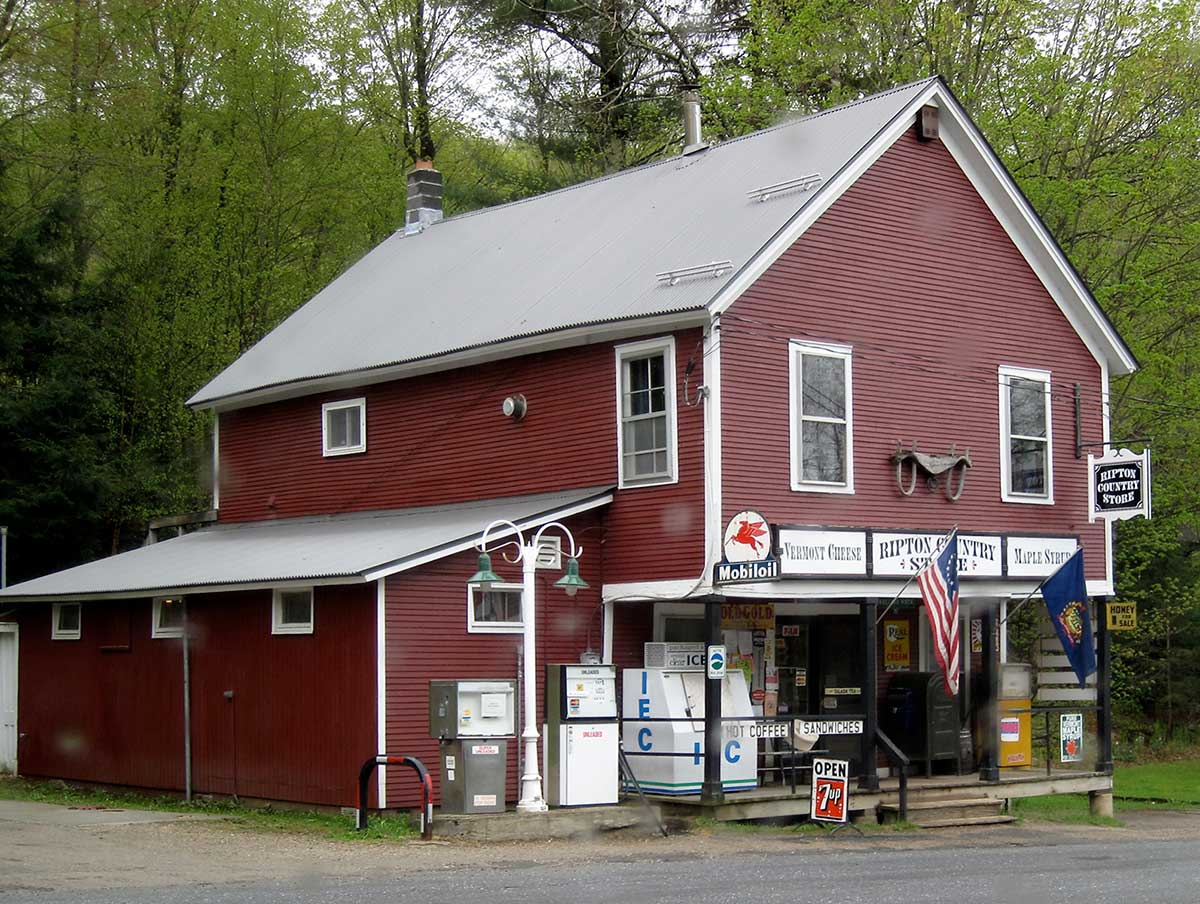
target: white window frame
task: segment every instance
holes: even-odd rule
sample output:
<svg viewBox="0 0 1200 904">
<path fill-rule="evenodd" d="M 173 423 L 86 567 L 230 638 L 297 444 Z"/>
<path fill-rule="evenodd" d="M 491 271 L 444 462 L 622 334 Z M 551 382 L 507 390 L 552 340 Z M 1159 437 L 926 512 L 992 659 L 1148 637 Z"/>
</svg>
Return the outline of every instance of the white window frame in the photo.
<svg viewBox="0 0 1200 904">
<path fill-rule="evenodd" d="M 52 640 L 80 640 L 82 625 L 82 607 L 80 603 L 52 603 L 52 611 L 51 636 Z M 73 631 L 64 631 L 59 629 L 60 611 L 65 606 L 75 607 L 79 610 L 78 627 Z"/>
<path fill-rule="evenodd" d="M 272 591 L 272 635 L 309 635 L 314 632 L 315 616 L 315 597 L 312 587 L 302 588 L 277 588 Z M 283 623 L 283 594 L 307 593 L 309 601 L 309 621 L 305 623 Z"/>
<path fill-rule="evenodd" d="M 794 340 L 789 340 L 789 420 L 790 478 L 792 491 L 840 494 L 854 494 L 853 394 L 853 347 L 848 345 Z M 814 355 L 842 359 L 845 363 L 844 372 L 845 384 L 846 466 L 844 483 L 808 481 L 802 479 L 801 423 L 799 381 L 802 374 L 800 363 L 801 355 Z M 805 418 L 822 422 L 839 423 L 831 419 L 818 418 Z"/>
<path fill-rule="evenodd" d="M 674 335 L 615 346 L 616 368 L 616 425 L 617 435 L 618 485 L 621 489 L 663 485 L 678 483 L 678 449 L 676 387 L 676 360 Z M 642 479 L 625 476 L 623 436 L 624 432 L 623 402 L 624 364 L 627 359 L 645 357 L 658 352 L 664 353 L 664 383 L 668 438 L 667 442 L 668 474 Z"/>
<path fill-rule="evenodd" d="M 521 608 L 522 620 L 518 622 L 477 622 L 474 613 L 474 606 L 475 594 L 479 592 L 479 588 L 468 585 L 466 598 L 467 612 L 467 623 L 468 633 L 487 633 L 504 634 L 523 633 L 524 629 L 523 619 L 525 608 L 523 594 L 523 585 L 519 583 L 498 583 L 491 586 L 488 590 L 515 592 L 521 595 Z"/>
<path fill-rule="evenodd" d="M 178 600 L 181 606 L 187 607 L 183 597 L 155 597 L 152 602 L 151 639 L 181 638 L 183 634 L 183 626 L 164 628 L 160 626 L 160 617 L 162 602 L 167 599 Z M 183 608 L 184 617 L 186 620 L 186 608 Z"/>
<path fill-rule="evenodd" d="M 1001 496 L 1002 502 L 1041 505 L 1054 505 L 1053 465 L 1052 407 L 1051 392 L 1052 376 L 1050 371 L 1005 365 L 1000 365 L 998 369 L 998 387 L 999 399 Z M 1046 428 L 1046 473 L 1045 477 L 1046 493 L 1042 495 L 1016 492 L 1012 489 L 1011 456 L 1010 447 L 1012 438 L 1010 424 L 1009 386 L 1008 379 L 1013 377 L 1043 383 L 1045 387 L 1044 393 Z"/>
<path fill-rule="evenodd" d="M 323 455 L 328 457 L 364 453 L 367 448 L 366 404 L 365 397 L 356 398 L 324 403 L 322 407 L 322 433 Z M 328 419 L 331 412 L 354 408 L 359 409 L 360 443 L 354 446 L 330 448 L 329 423 Z"/>
</svg>

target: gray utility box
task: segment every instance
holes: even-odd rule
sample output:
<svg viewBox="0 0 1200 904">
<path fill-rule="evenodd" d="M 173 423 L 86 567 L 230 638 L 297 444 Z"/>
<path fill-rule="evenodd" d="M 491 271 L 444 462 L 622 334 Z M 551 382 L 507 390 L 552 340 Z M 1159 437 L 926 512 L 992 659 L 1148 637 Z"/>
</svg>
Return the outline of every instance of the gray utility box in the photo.
<svg viewBox="0 0 1200 904">
<path fill-rule="evenodd" d="M 443 813 L 460 814 L 504 812 L 506 803 L 507 753 L 507 740 L 465 738 L 454 740 L 443 740 L 440 744 L 441 776 L 441 808 Z"/>
<path fill-rule="evenodd" d="M 473 737 L 502 737 L 515 735 L 515 679 L 476 679 L 472 680 L 432 680 L 429 686 L 429 717 L 431 738 L 450 739 Z"/>
</svg>

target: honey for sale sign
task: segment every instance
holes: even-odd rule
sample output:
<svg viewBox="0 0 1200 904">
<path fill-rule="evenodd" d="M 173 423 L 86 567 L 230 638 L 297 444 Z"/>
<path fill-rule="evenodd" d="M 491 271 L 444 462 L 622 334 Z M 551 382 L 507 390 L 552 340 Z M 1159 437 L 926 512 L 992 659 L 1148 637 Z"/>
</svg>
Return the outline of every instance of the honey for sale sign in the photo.
<svg viewBox="0 0 1200 904">
<path fill-rule="evenodd" d="M 817 821 L 846 823 L 848 818 L 849 761 L 829 759 L 814 758 L 812 762 L 812 792 L 810 806 L 810 819 Z"/>
</svg>

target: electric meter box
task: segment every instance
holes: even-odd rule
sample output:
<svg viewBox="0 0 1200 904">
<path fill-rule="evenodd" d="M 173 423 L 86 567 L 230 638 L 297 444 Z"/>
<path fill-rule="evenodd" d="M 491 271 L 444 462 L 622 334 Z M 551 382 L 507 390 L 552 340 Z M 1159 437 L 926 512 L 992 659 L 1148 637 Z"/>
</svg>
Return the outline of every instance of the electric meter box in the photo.
<svg viewBox="0 0 1200 904">
<path fill-rule="evenodd" d="M 515 735 L 515 680 L 434 680 L 429 683 L 429 716 L 431 737 L 445 740 L 461 738 L 495 738 Z"/>
</svg>

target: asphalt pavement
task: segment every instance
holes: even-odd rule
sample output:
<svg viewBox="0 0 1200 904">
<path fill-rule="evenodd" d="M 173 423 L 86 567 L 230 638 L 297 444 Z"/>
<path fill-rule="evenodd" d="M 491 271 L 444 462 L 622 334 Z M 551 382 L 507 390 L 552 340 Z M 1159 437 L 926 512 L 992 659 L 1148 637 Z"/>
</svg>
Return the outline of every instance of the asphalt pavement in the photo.
<svg viewBox="0 0 1200 904">
<path fill-rule="evenodd" d="M 1080 901 L 1095 904 L 1151 904 L 1200 901 L 1200 847 L 1195 838 L 1130 842 L 1130 838 L 1035 845 L 949 843 L 926 849 L 882 850 L 869 840 L 846 838 L 844 846 L 810 845 L 794 836 L 765 836 L 752 850 L 719 854 L 641 852 L 635 855 L 587 857 L 574 864 L 568 856 L 551 863 L 528 860 L 443 868 L 368 879 L 312 877 L 288 881 L 223 883 L 215 871 L 212 884 L 196 882 L 181 886 L 58 893 L 50 891 L 0 893 L 0 902 L 123 904 L 240 904 L 346 902 L 357 904 L 548 904 L 555 901 L 594 904 L 720 904 L 738 902 L 802 904 L 833 901 L 856 904 L 944 902 L 948 904 L 979 904 Z"/>
</svg>

